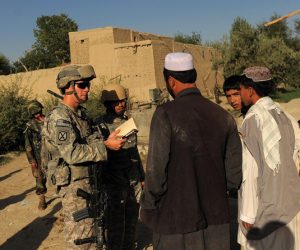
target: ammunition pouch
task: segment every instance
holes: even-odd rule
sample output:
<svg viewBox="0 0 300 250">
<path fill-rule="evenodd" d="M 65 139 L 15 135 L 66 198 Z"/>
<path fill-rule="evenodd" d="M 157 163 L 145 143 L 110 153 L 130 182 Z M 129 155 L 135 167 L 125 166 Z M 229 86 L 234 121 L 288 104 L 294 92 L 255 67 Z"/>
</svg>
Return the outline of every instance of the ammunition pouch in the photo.
<svg viewBox="0 0 300 250">
<path fill-rule="evenodd" d="M 62 186 L 70 184 L 70 182 L 75 181 L 89 177 L 88 168 L 87 166 L 77 166 L 69 165 L 60 158 L 58 159 L 50 160 L 47 165 L 47 177 L 50 186 Z"/>
<path fill-rule="evenodd" d="M 70 184 L 70 176 L 71 174 L 69 166 L 63 161 L 61 163 L 61 159 L 53 159 L 55 160 L 50 160 L 47 165 L 48 173 L 48 183 L 52 186 L 62 186 Z"/>
<path fill-rule="evenodd" d="M 88 167 L 86 166 L 69 166 L 71 170 L 71 181 L 74 181 L 89 177 Z"/>
</svg>

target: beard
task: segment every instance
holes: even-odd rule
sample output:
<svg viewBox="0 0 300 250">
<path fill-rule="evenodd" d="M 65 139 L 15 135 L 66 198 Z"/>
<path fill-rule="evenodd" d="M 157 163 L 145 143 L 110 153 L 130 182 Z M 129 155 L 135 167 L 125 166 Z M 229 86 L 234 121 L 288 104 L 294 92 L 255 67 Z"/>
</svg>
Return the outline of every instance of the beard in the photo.
<svg viewBox="0 0 300 250">
<path fill-rule="evenodd" d="M 173 91 L 169 85 L 167 81 L 166 86 L 169 93 L 172 97 L 174 100 L 175 96 L 175 95 Z"/>
</svg>

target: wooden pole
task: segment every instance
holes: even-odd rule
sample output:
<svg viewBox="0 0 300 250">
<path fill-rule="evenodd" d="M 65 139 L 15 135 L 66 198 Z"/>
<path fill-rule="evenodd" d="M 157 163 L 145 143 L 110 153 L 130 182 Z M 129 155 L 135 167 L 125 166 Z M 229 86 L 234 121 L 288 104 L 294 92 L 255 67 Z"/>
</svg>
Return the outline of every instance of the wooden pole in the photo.
<svg viewBox="0 0 300 250">
<path fill-rule="evenodd" d="M 270 26 L 276 23 L 288 18 L 298 14 L 300 14 L 300 9 L 298 10 L 297 10 L 286 15 L 281 17 L 269 22 L 265 23 L 264 26 Z"/>
</svg>

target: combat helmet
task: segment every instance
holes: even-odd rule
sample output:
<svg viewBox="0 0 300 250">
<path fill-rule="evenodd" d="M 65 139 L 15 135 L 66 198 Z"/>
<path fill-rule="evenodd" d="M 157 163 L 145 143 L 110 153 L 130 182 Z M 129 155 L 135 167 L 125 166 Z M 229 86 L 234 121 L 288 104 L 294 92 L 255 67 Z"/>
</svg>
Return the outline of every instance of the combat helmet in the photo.
<svg viewBox="0 0 300 250">
<path fill-rule="evenodd" d="M 74 81 L 87 80 L 89 81 L 95 78 L 96 76 L 94 69 L 91 65 L 85 65 L 81 66 L 77 65 L 70 65 L 65 67 L 59 72 L 59 73 L 56 80 L 57 87 L 63 95 L 64 93 L 64 88 L 66 88 L 68 84 L 68 83 L 72 83 L 74 85 Z"/>
<path fill-rule="evenodd" d="M 123 100 L 127 98 L 125 89 L 122 85 L 118 84 L 108 84 L 106 85 L 105 85 L 102 91 L 101 100 L 102 103 L 104 103 L 108 101 L 116 101 Z"/>
<path fill-rule="evenodd" d="M 27 107 L 28 112 L 30 116 L 34 116 L 36 114 L 40 113 L 42 111 L 43 107 L 41 103 L 36 100 L 34 100 L 30 102 Z"/>
</svg>

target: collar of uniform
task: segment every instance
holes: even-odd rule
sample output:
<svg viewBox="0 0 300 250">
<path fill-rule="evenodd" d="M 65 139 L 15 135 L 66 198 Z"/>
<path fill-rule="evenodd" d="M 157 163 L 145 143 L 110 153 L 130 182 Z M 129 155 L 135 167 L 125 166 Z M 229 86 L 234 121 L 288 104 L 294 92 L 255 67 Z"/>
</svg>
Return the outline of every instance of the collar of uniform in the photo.
<svg viewBox="0 0 300 250">
<path fill-rule="evenodd" d="M 34 117 L 33 119 L 36 124 L 43 124 L 44 122 L 45 121 L 36 120 Z"/>
<path fill-rule="evenodd" d="M 189 88 L 182 91 L 175 97 L 176 98 L 174 99 L 179 98 L 186 95 L 197 93 L 197 94 L 201 94 L 200 90 L 198 88 L 194 87 L 190 88 Z"/>
<path fill-rule="evenodd" d="M 121 116 L 117 116 L 116 114 L 109 112 L 107 112 L 104 116 L 104 120 L 109 123 L 118 122 L 120 122 L 128 119 L 126 115 Z"/>
<path fill-rule="evenodd" d="M 77 111 L 76 111 L 69 106 L 65 104 L 62 102 L 58 104 L 60 105 L 58 106 L 63 106 L 65 108 L 69 110 L 73 113 L 77 115 L 78 117 L 82 117 L 82 113 L 81 106 L 78 107 Z"/>
<path fill-rule="evenodd" d="M 33 118 L 26 124 L 28 126 L 26 127 L 33 131 L 40 132 L 39 130 L 41 126 L 43 123 L 43 122 L 38 121 Z"/>
</svg>

